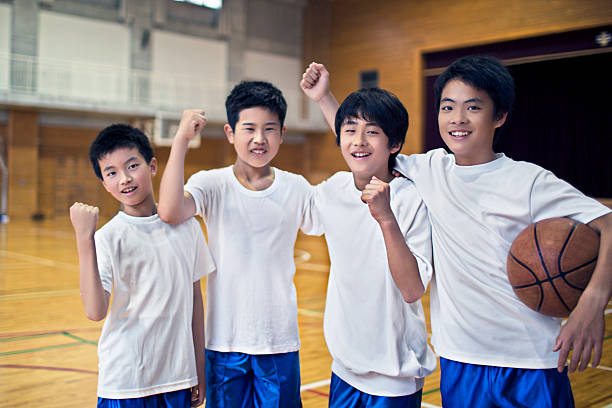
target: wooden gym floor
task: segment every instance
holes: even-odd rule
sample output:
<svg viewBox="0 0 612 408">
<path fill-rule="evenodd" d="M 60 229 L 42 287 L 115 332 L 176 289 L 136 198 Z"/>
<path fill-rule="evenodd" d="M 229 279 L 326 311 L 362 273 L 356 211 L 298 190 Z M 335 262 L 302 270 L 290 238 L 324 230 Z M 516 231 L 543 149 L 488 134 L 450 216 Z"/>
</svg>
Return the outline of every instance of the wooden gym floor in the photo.
<svg viewBox="0 0 612 408">
<path fill-rule="evenodd" d="M 96 344 L 102 323 L 90 322 L 84 315 L 79 296 L 77 259 L 74 239 L 69 220 L 65 218 L 35 223 L 29 220 L 14 220 L 0 227 L 0 407 L 94 407 L 96 402 L 97 363 Z M 323 238 L 299 236 L 296 246 L 297 273 L 295 278 L 298 294 L 299 321 L 301 340 L 302 396 L 304 408 L 327 407 L 331 361 L 323 338 L 322 325 L 329 261 Z M 589 368 L 583 373 L 570 375 L 577 407 L 612 407 L 612 304 L 608 305 L 603 358 L 598 368 Z M 439 390 L 439 370 L 426 379 L 423 397 L 423 407 L 437 407 L 441 405 Z M 428 315 L 428 293 L 423 300 Z"/>
</svg>

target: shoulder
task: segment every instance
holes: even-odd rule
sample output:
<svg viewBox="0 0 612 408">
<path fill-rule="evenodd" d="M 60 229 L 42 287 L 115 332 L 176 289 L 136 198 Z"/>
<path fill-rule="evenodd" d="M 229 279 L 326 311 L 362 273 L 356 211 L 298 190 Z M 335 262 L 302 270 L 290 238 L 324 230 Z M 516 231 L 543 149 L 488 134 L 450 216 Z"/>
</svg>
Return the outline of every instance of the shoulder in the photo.
<svg viewBox="0 0 612 408">
<path fill-rule="evenodd" d="M 275 178 L 278 178 L 278 181 L 282 183 L 294 184 L 303 187 L 309 187 L 310 183 L 302 175 L 283 170 L 282 169 L 274 168 Z"/>
<path fill-rule="evenodd" d="M 353 183 L 353 177 L 351 172 L 341 171 L 334 174 L 324 181 L 317 185 L 317 190 L 325 190 L 332 189 L 336 190 L 344 188 L 352 183 Z"/>
<path fill-rule="evenodd" d="M 201 170 L 195 173 L 189 178 L 188 183 L 197 183 L 202 182 L 217 181 L 222 180 L 228 178 L 232 175 L 232 166 L 226 166 L 228 167 L 206 170 Z"/>
<path fill-rule="evenodd" d="M 398 177 L 394 179 L 389 183 L 391 190 L 391 197 L 392 201 L 398 204 L 403 205 L 414 205 L 419 206 L 423 200 L 419 194 L 415 184 L 412 180 L 402 177 Z"/>
<path fill-rule="evenodd" d="M 396 158 L 395 168 L 399 171 L 408 175 L 409 173 L 412 177 L 415 172 L 417 172 L 422 169 L 427 168 L 446 163 L 454 163 L 454 155 L 450 154 L 443 148 L 431 150 L 425 153 L 407 155 L 399 154 Z"/>
</svg>

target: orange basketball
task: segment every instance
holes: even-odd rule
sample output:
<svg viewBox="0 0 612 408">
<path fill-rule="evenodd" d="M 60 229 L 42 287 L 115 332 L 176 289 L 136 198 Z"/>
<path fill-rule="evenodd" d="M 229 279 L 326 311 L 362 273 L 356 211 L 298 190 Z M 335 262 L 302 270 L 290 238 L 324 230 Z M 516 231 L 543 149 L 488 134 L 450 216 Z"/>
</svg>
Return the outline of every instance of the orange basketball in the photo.
<svg viewBox="0 0 612 408">
<path fill-rule="evenodd" d="M 595 267 L 599 248 L 599 234 L 586 225 L 568 218 L 551 218 L 531 224 L 516 237 L 511 246 L 507 261 L 507 269 L 508 277 L 514 291 L 521 301 L 534 310 L 548 316 L 559 317 L 566 317 L 575 307 L 582 292 L 587 285 Z"/>
</svg>

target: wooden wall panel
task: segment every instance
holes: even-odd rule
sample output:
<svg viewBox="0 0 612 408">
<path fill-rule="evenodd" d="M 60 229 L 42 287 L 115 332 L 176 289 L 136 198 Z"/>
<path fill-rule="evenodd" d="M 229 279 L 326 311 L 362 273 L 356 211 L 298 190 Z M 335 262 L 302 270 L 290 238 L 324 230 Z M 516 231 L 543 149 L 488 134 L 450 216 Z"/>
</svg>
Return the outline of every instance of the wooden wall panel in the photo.
<svg viewBox="0 0 612 408">
<path fill-rule="evenodd" d="M 8 171 L 8 214 L 12 217 L 28 217 L 38 212 L 37 194 L 38 188 L 38 113 L 31 111 L 13 110 L 9 112 L 7 145 L 8 145 L 7 163 Z"/>
<path fill-rule="evenodd" d="M 375 3 L 365 0 L 337 0 L 330 3 L 324 0 L 309 0 L 306 22 L 304 45 L 304 66 L 313 60 L 326 62 L 332 76 L 332 90 L 339 101 L 358 87 L 358 75 L 361 70 L 379 69 L 380 86 L 394 92 L 406 106 L 410 115 L 410 125 L 403 153 L 422 152 L 424 128 L 424 105 L 422 63 L 422 52 L 437 51 L 600 26 L 612 23 L 612 2 L 605 0 L 592 0 L 580 2 L 569 0 L 548 1 L 544 0 L 458 0 L 451 3 L 411 0 L 387 0 Z M 342 161 L 342 156 L 328 152 L 336 148 L 327 144 L 312 154 L 323 156 L 325 160 L 313 160 L 313 172 L 324 171 L 327 166 L 338 166 L 328 160 Z M 320 26 L 328 21 L 328 17 L 316 18 L 317 14 L 331 13 L 331 33 L 329 43 L 319 36 Z"/>
</svg>

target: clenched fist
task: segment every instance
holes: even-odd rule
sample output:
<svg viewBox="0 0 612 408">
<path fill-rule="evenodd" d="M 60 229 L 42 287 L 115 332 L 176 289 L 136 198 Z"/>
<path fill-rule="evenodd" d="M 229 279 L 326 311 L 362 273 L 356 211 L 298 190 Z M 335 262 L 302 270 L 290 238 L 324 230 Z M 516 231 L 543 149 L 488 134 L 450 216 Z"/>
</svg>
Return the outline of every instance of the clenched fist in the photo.
<svg viewBox="0 0 612 408">
<path fill-rule="evenodd" d="M 75 202 L 70 208 L 70 218 L 77 237 L 91 237 L 95 232 L 98 220 L 99 208 L 78 202 Z"/>
</svg>

